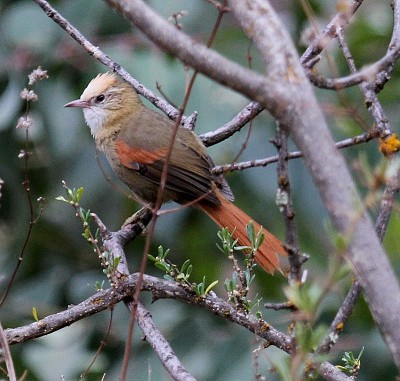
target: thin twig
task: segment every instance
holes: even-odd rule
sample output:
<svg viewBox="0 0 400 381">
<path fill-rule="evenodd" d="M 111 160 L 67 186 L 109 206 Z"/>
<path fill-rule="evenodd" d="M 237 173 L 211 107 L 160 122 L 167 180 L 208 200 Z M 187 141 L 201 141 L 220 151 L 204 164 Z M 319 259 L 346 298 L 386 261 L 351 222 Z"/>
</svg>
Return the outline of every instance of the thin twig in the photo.
<svg viewBox="0 0 400 381">
<path fill-rule="evenodd" d="M 106 344 L 107 338 L 108 338 L 111 331 L 112 324 L 113 320 L 113 312 L 114 310 L 112 306 L 110 312 L 110 317 L 108 325 L 106 331 L 94 356 L 92 360 L 86 369 L 81 375 L 81 378 L 85 379 L 86 378 L 88 373 L 100 354 Z"/>
<path fill-rule="evenodd" d="M 221 127 L 213 131 L 202 134 L 200 137 L 203 142 L 206 146 L 210 146 L 218 143 L 225 140 L 231 136 L 235 133 L 241 130 L 241 128 L 256 117 L 260 113 L 265 109 L 257 102 L 250 102 L 246 107 L 235 116 L 232 120 L 225 124 Z"/>
<path fill-rule="evenodd" d="M 328 353 L 338 340 L 339 336 L 352 312 L 361 293 L 362 289 L 358 281 L 355 279 L 347 295 L 330 326 L 328 333 L 322 343 L 317 350 L 320 353 Z M 375 229 L 380 240 L 383 241 L 384 237 L 393 207 L 394 197 L 398 190 L 398 174 L 396 173 L 387 179 L 387 184 L 381 201 L 380 210 L 375 226 Z M 374 117 L 376 122 L 376 131 L 379 136 L 384 131 L 388 131 L 385 133 L 390 133 L 390 126 L 378 99 L 371 83 L 360 84 L 360 88 L 369 105 L 369 109 Z M 356 66 L 348 45 L 344 37 L 343 31 L 339 28 L 338 37 L 339 43 L 351 72 L 356 72 Z"/>
<path fill-rule="evenodd" d="M 349 291 L 330 326 L 328 333 L 322 343 L 317 350 L 318 353 L 328 353 L 338 340 L 339 335 L 342 331 L 356 304 L 362 290 L 359 283 L 356 279 L 351 286 Z M 388 225 L 388 224 L 393 208 L 395 196 L 399 190 L 398 175 L 396 172 L 392 177 L 389 178 L 382 197 L 379 213 L 375 224 L 375 228 L 378 236 L 382 242 Z"/>
<path fill-rule="evenodd" d="M 316 64 L 314 58 L 318 56 L 324 49 L 332 39 L 336 37 L 337 28 L 338 24 L 343 26 L 347 24 L 352 15 L 356 12 L 360 5 L 362 4 L 363 0 L 353 0 L 346 14 L 345 18 L 343 17 L 343 13 L 337 13 L 324 29 L 319 36 L 316 37 L 303 54 L 300 60 L 303 65 L 311 69 L 310 63 Z"/>
<path fill-rule="evenodd" d="M 298 235 L 295 218 L 295 213 L 291 197 L 291 191 L 287 156 L 288 154 L 288 149 L 287 142 L 288 138 L 286 130 L 281 128 L 278 122 L 276 130 L 276 137 L 274 143 L 278 151 L 278 161 L 277 170 L 278 186 L 277 203 L 280 210 L 283 215 L 285 230 L 285 240 L 288 251 L 289 264 L 290 264 L 288 277 L 290 284 L 299 284 L 301 281 L 301 267 L 304 262 L 304 259 L 299 250 Z"/>
<path fill-rule="evenodd" d="M 390 43 L 389 43 L 387 51 L 390 52 L 391 50 L 398 49 L 400 42 L 400 0 L 395 0 L 391 2 L 393 10 L 393 24 L 392 35 Z M 375 90 L 377 94 L 383 89 L 385 84 L 390 78 L 392 72 L 394 68 L 394 62 L 387 66 L 385 70 L 377 74 L 375 81 Z"/>
<path fill-rule="evenodd" d="M 289 302 L 284 302 L 280 303 L 265 303 L 264 306 L 267 309 L 271 309 L 276 311 L 285 310 L 295 310 L 297 309 L 295 305 L 293 303 Z"/>
<path fill-rule="evenodd" d="M 41 7 L 46 14 L 72 37 L 76 41 L 92 56 L 107 67 L 112 71 L 118 73 L 122 78 L 133 86 L 137 93 L 141 95 L 165 113 L 170 119 L 175 120 L 178 116 L 178 110 L 177 110 L 162 98 L 158 97 L 150 90 L 146 88 L 138 81 L 134 78 L 123 68 L 116 62 L 109 57 L 98 47 L 94 45 L 77 29 L 53 7 L 45 0 L 33 0 Z"/>
<path fill-rule="evenodd" d="M 328 333 L 322 343 L 317 350 L 318 353 L 329 353 L 331 349 L 337 342 L 339 338 L 339 334 L 342 332 L 345 325 L 348 319 L 352 313 L 360 295 L 362 290 L 360 285 L 356 279 L 352 285 L 347 295 L 335 316 L 335 317 L 330 326 Z"/>
<path fill-rule="evenodd" d="M 375 122 L 374 128 L 379 134 L 382 138 L 392 133 L 388 118 L 387 118 L 374 90 L 375 88 L 374 84 L 375 76 L 366 82 L 360 83 L 360 88 L 363 94 L 365 99 L 365 103 L 368 109 L 374 118 Z M 356 66 L 348 45 L 343 33 L 343 29 L 338 29 L 338 36 L 339 43 L 343 51 L 345 58 L 352 73 L 356 72 Z M 396 51 L 393 51 L 387 54 L 389 55 L 398 57 L 398 53 L 400 52 L 400 48 Z"/>
<path fill-rule="evenodd" d="M 238 170 L 242 170 L 255 167 L 264 167 L 270 164 L 278 162 L 280 156 L 276 155 L 264 159 L 260 159 L 218 166 L 215 166 L 211 171 L 216 174 L 220 174 L 228 172 L 232 172 Z M 380 135 L 377 131 L 370 131 L 363 134 L 355 136 L 351 138 L 345 139 L 339 142 L 335 143 L 336 148 L 341 149 L 367 142 L 376 138 Z M 303 157 L 302 152 L 298 151 L 288 152 L 286 159 L 288 160 L 295 159 Z"/>
<path fill-rule="evenodd" d="M 11 354 L 11 353 L 5 332 L 0 322 L 0 347 L 2 351 L 2 356 L 4 359 L 6 366 L 7 370 L 7 374 L 9 381 L 17 381 L 17 379 Z"/>
</svg>

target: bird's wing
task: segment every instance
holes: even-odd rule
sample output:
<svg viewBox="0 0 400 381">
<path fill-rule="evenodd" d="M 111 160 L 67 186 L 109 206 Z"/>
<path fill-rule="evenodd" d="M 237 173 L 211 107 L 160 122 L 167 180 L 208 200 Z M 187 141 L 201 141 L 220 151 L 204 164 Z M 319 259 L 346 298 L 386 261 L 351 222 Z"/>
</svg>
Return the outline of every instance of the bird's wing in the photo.
<svg viewBox="0 0 400 381">
<path fill-rule="evenodd" d="M 139 118 L 140 122 L 131 128 L 122 130 L 116 139 L 116 151 L 120 161 L 125 167 L 136 171 L 157 185 L 160 183 L 165 161 L 167 155 L 174 124 L 157 113 L 153 113 L 150 118 L 151 124 L 146 122 L 149 118 Z M 176 137 L 168 166 L 167 178 L 165 188 L 176 193 L 178 202 L 191 201 L 203 197 L 213 203 L 220 203 L 213 191 L 214 177 L 210 170 L 212 162 L 200 140 L 190 131 L 179 127 Z M 159 128 L 165 128 L 165 131 L 160 131 Z M 159 121 L 158 127 L 153 125 Z"/>
</svg>

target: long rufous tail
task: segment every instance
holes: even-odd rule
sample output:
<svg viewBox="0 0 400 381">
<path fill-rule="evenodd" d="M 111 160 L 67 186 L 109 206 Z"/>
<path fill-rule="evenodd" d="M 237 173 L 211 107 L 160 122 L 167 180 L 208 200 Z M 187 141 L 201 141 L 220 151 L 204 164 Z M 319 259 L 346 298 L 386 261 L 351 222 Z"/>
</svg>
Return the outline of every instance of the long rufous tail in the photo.
<svg viewBox="0 0 400 381">
<path fill-rule="evenodd" d="M 246 226 L 252 219 L 245 213 L 231 202 L 225 199 L 222 195 L 218 195 L 221 202 L 219 206 L 213 205 L 209 203 L 201 202 L 197 205 L 203 211 L 221 228 L 228 228 L 230 232 L 235 230 L 234 237 L 238 239 L 240 245 L 250 246 L 249 239 L 246 232 Z M 255 254 L 255 261 L 266 271 L 273 274 L 275 270 L 282 272 L 277 254 L 286 256 L 287 252 L 284 248 L 280 240 L 263 228 L 263 231 L 265 238 L 262 244 Z M 253 220 L 255 231 L 258 232 L 261 225 Z"/>
</svg>

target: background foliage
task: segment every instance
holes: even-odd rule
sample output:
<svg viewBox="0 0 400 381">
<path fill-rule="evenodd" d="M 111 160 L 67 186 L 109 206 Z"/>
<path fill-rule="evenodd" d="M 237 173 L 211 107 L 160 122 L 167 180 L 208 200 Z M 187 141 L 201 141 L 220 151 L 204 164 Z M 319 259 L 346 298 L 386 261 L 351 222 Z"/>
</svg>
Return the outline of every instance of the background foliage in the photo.
<svg viewBox="0 0 400 381">
<path fill-rule="evenodd" d="M 29 131 L 29 147 L 33 154 L 29 161 L 29 177 L 33 198 L 45 197 L 45 211 L 34 228 L 25 253 L 23 262 L 8 299 L 0 311 L 0 319 L 4 327 L 15 327 L 33 321 L 32 307 L 36 307 L 39 317 L 55 312 L 92 294 L 95 282 L 104 279 L 98 261 L 81 235 L 81 226 L 72 209 L 54 198 L 64 192 L 60 181 L 65 180 L 70 187 L 84 187 L 86 192 L 81 205 L 96 212 L 110 229 L 116 229 L 138 208 L 115 178 L 101 156 L 97 163 L 94 143 L 79 111 L 63 109 L 63 105 L 79 96 L 90 79 L 104 69 L 29 0 L 0 1 L 0 178 L 4 180 L 0 210 L 0 281 L 3 289 L 17 261 L 29 227 L 29 209 L 22 183 L 25 175 L 23 161 L 16 156 L 25 145 L 25 131 L 14 129 L 18 118 L 25 110 L 25 105 L 18 95 L 27 82 L 27 74 L 39 65 L 48 70 L 50 78 L 34 87 L 40 99 L 30 109 L 35 124 Z M 147 295 L 143 295 L 155 321 L 189 371 L 201 380 L 248 380 L 254 378 L 255 366 L 272 381 L 278 376 L 267 373 L 272 364 L 279 364 L 286 356 L 273 348 L 267 351 L 253 352 L 260 344 L 253 335 L 202 310 L 165 299 L 151 305 Z M 179 62 L 161 52 L 103 3 L 93 0 L 53 1 L 56 8 L 85 35 L 147 87 L 156 90 L 157 82 L 171 101 L 179 105 L 182 100 L 187 72 Z M 110 316 L 110 312 L 103 312 L 52 335 L 11 348 L 19 375 L 28 368 L 28 380 L 77 379 L 89 364 L 106 330 Z M 189 257 L 194 267 L 192 278 L 200 282 L 204 274 L 209 282 L 219 278 L 218 294 L 224 295 L 223 282 L 231 274 L 232 268 L 216 248 L 216 227 L 197 211 L 190 209 L 167 215 L 159 220 L 154 241 L 153 254 L 159 244 L 171 249 L 171 259 L 180 265 Z M 334 249 L 327 230 L 325 211 L 300 159 L 290 163 L 292 187 L 302 250 L 312 256 L 305 266 L 309 271 L 309 281 L 321 288 L 332 266 Z M 356 354 L 365 345 L 360 380 L 391 379 L 395 373 L 387 350 L 374 326 L 365 303 L 361 299 L 330 361 L 337 363 L 343 354 L 339 350 L 353 350 Z M 274 201 L 276 190 L 275 166 L 226 175 L 239 206 L 279 236 L 283 237 L 282 220 Z M 374 61 L 384 54 L 389 40 L 392 24 L 390 2 L 366 1 L 346 33 L 358 67 Z M 186 114 L 198 111 L 197 133 L 213 130 L 228 121 L 249 102 L 243 97 L 199 75 Z M 339 140 L 360 133 L 371 123 L 357 87 L 341 93 L 317 90 L 335 135 Z M 188 12 L 180 21 L 187 33 L 202 41 L 207 39 L 216 16 L 216 10 L 207 1 L 149 1 L 155 9 L 166 18 L 184 9 Z M 129 315 L 124 306 L 117 306 L 114 312 L 112 330 L 106 346 L 87 379 L 96 381 L 106 371 L 108 380 L 117 379 L 121 365 Z M 252 67 L 262 69 L 256 50 L 251 47 L 231 16 L 226 15 L 212 47 L 246 66 L 250 53 Z M 277 153 L 269 140 L 274 138 L 274 122 L 265 114 L 254 121 L 248 145 L 239 160 L 268 157 Z M 137 380 L 166 380 L 167 375 L 137 330 L 131 362 Z M 296 1 L 275 2 L 301 53 L 309 22 L 302 8 Z M 346 275 L 328 294 L 319 308 L 319 323 L 329 325 L 351 282 L 351 275 Z M 285 300 L 282 289 L 286 279 L 257 273 L 257 292 L 263 296 L 263 302 Z M 246 138 L 248 129 L 244 130 L 227 141 L 209 149 L 217 164 L 229 163 L 235 157 Z M 379 97 L 395 127 L 400 117 L 398 102 L 398 70 Z M 362 153 L 373 168 L 381 159 L 375 141 L 346 151 L 348 163 L 356 163 Z M 397 233 L 400 221 L 398 214 L 394 214 L 385 241 L 395 267 L 399 269 Z M 316 24 L 324 26 L 335 11 L 335 2 L 312 1 Z M 144 239 L 139 239 L 128 247 L 131 269 L 137 269 L 141 257 Z M 289 314 L 263 311 L 265 319 L 285 332 Z M 333 43 L 330 53 L 339 74 L 347 74 L 347 68 Z M 361 193 L 368 194 L 362 173 L 356 171 Z M 320 64 L 330 76 L 334 75 L 326 60 Z M 146 272 L 162 276 L 150 263 Z M 98 163 L 111 179 L 106 181 Z"/>
</svg>

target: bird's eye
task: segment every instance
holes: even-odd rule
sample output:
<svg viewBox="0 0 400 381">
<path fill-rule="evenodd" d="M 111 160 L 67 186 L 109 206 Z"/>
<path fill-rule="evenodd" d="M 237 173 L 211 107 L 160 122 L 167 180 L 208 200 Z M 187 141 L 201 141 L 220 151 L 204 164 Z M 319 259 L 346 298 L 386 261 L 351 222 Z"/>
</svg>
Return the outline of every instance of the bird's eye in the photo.
<svg viewBox="0 0 400 381">
<path fill-rule="evenodd" d="M 103 100 L 104 102 L 105 96 L 104 94 L 101 94 L 99 95 L 95 98 L 96 102 L 97 103 L 101 103 Z"/>
</svg>

